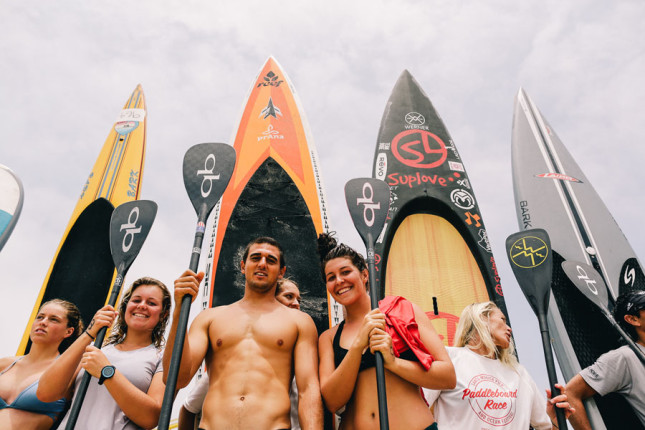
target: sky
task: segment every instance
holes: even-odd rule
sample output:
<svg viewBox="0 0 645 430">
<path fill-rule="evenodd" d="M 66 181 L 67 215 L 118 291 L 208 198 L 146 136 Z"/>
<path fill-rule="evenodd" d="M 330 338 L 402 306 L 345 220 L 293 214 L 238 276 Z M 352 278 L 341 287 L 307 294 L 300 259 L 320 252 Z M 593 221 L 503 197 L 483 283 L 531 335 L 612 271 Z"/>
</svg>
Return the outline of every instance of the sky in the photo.
<svg viewBox="0 0 645 430">
<path fill-rule="evenodd" d="M 169 284 L 188 266 L 196 216 L 183 187 L 181 164 L 186 149 L 199 142 L 231 142 L 250 85 L 270 54 L 275 57 L 289 76 L 299 96 L 317 148 L 332 226 L 341 240 L 360 250 L 363 246 L 346 209 L 342 187 L 350 178 L 371 176 L 374 147 L 384 106 L 399 75 L 407 68 L 423 88 L 446 123 L 471 179 L 497 262 L 521 360 L 542 388 L 548 386 L 536 318 L 522 295 L 504 255 L 505 238 L 518 230 L 511 173 L 511 129 L 514 97 L 521 86 L 527 91 L 593 184 L 639 257 L 645 255 L 644 205 L 639 197 L 645 177 L 641 164 L 645 157 L 640 128 L 645 118 L 645 39 L 642 35 L 645 4 L 639 0 L 617 2 L 534 0 L 518 2 L 486 0 L 416 1 L 371 0 L 310 2 L 296 1 L 206 1 L 70 2 L 0 0 L 0 123 L 4 131 L 0 160 L 22 179 L 26 195 L 20 220 L 0 255 L 0 356 L 14 355 L 31 310 L 83 186 L 117 114 L 137 84 L 142 84 L 148 107 L 147 148 L 141 198 L 155 200 L 160 207 L 154 226 L 125 282 L 149 274 Z"/>
</svg>

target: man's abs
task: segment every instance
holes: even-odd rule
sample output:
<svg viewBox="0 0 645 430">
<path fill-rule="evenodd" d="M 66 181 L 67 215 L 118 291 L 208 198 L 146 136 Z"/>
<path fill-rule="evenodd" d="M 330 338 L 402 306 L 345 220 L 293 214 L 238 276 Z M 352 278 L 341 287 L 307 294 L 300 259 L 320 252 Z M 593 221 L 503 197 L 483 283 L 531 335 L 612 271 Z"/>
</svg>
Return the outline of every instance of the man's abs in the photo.
<svg viewBox="0 0 645 430">
<path fill-rule="evenodd" d="M 206 430 L 225 429 L 281 429 L 290 427 L 290 402 L 288 391 L 281 389 L 276 390 L 266 386 L 259 385 L 253 389 L 240 391 L 232 395 L 224 395 L 215 389 L 209 391 L 205 399 L 200 426 Z"/>
</svg>

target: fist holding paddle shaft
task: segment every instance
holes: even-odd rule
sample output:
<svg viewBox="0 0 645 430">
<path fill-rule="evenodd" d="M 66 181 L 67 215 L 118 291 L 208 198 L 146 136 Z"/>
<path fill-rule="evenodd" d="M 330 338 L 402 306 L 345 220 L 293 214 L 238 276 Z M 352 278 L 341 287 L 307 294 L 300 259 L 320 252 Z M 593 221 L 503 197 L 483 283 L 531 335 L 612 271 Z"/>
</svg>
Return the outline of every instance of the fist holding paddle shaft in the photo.
<svg viewBox="0 0 645 430">
<path fill-rule="evenodd" d="M 174 283 L 174 295 L 175 303 L 180 303 L 185 295 L 191 295 L 191 303 L 196 298 L 199 291 L 199 287 L 205 275 L 204 272 L 196 273 L 189 269 L 188 268 Z"/>
</svg>

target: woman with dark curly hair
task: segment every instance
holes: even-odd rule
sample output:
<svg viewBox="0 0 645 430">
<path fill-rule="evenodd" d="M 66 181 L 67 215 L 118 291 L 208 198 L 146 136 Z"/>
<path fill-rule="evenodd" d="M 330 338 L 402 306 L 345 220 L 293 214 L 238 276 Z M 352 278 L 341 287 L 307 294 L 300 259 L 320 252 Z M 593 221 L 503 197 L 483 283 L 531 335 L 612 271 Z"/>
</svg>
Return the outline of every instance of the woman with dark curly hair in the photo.
<svg viewBox="0 0 645 430">
<path fill-rule="evenodd" d="M 83 325 L 78 308 L 66 300 L 54 299 L 43 304 L 38 311 L 30 331 L 31 348 L 26 355 L 18 357 L 7 357 L 0 359 L 0 428 L 10 430 L 17 429 L 48 429 L 57 421 L 67 402 L 63 394 L 49 402 L 42 402 L 35 396 L 41 375 L 79 336 L 83 329 Z"/>
<path fill-rule="evenodd" d="M 111 306 L 106 306 L 97 312 L 84 334 L 43 374 L 38 390 L 38 398 L 44 401 L 71 394 L 82 379 L 84 372 L 88 372 L 94 377 L 90 384 L 79 415 L 76 428 L 104 430 L 154 428 L 158 421 L 165 387 L 162 380 L 162 359 L 165 328 L 170 314 L 171 300 L 170 294 L 165 285 L 156 279 L 146 277 L 136 280 L 119 304 L 117 320 L 102 349 L 98 349 L 91 344 L 101 328 L 111 325 L 117 313 Z M 65 426 L 68 416 L 61 422 L 61 429 Z"/>
<path fill-rule="evenodd" d="M 328 410 L 341 414 L 341 430 L 379 428 L 379 417 L 374 352 L 382 352 L 384 363 L 390 429 L 435 429 L 434 418 L 421 395 L 420 387 L 441 389 L 455 387 L 455 373 L 445 348 L 425 313 L 416 305 L 400 297 L 387 297 L 380 302 L 379 309 L 372 310 L 368 289 L 368 271 L 364 258 L 351 248 L 343 244 L 338 245 L 334 238 L 322 233 L 318 240 L 324 276 L 328 293 L 345 308 L 346 317 L 342 323 L 324 332 L 319 338 L 319 372 L 322 395 Z"/>
</svg>

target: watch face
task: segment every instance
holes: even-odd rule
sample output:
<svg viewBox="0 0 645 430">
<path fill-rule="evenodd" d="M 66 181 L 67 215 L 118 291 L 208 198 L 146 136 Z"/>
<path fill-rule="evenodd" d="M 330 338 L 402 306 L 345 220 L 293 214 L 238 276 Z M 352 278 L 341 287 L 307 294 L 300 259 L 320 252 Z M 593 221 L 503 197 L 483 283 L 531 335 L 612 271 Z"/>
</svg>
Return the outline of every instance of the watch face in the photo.
<svg viewBox="0 0 645 430">
<path fill-rule="evenodd" d="M 115 373 L 115 368 L 112 366 L 107 366 L 102 369 L 101 374 L 102 377 L 108 379 L 106 378 L 111 378 Z"/>
</svg>

